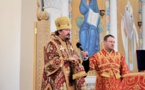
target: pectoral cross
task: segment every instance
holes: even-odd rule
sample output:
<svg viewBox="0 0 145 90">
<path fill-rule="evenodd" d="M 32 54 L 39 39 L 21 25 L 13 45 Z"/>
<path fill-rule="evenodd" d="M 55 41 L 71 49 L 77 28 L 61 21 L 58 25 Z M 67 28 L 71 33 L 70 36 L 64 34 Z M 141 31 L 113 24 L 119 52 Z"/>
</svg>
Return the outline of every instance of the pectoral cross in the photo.
<svg viewBox="0 0 145 90">
<path fill-rule="evenodd" d="M 74 50 L 71 45 L 70 50 L 74 51 L 72 50 Z"/>
</svg>

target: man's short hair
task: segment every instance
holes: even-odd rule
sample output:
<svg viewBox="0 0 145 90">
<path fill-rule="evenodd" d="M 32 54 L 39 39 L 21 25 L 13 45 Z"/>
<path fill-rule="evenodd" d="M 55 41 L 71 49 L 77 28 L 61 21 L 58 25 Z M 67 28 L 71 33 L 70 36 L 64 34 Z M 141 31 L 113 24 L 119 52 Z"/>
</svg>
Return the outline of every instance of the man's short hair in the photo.
<svg viewBox="0 0 145 90">
<path fill-rule="evenodd" d="M 104 41 L 107 41 L 108 37 L 110 37 L 114 38 L 114 36 L 110 34 L 109 34 L 104 37 Z"/>
</svg>

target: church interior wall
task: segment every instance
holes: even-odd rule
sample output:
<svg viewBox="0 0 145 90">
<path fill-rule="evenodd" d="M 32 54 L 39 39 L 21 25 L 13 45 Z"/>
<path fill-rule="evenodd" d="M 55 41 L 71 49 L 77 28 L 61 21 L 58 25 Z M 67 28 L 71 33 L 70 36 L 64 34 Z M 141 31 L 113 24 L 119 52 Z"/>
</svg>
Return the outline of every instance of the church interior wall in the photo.
<svg viewBox="0 0 145 90">
<path fill-rule="evenodd" d="M 34 72 L 35 67 L 34 66 L 34 37 L 34 22 L 37 21 L 36 16 L 37 4 L 37 0 L 12 0 L 14 1 L 9 0 L 7 1 L 3 0 L 0 4 L 0 9 L 1 13 L 0 18 L 0 69 L 1 73 L 0 78 L 0 90 L 10 90 L 8 89 L 15 90 L 33 90 L 35 86 L 33 86 L 35 82 L 33 82 L 35 77 Z M 81 0 L 66 0 L 67 2 L 70 1 L 72 6 L 68 7 L 71 12 L 72 17 L 71 15 L 70 17 L 72 21 L 72 41 L 75 47 L 75 41 L 76 43 L 79 39 L 78 34 L 80 26 L 78 25 L 80 25 L 77 20 L 83 20 L 83 16 L 79 11 L 79 5 Z M 120 52 L 125 55 L 125 52 L 122 44 L 120 27 L 121 17 L 120 12 L 123 16 L 124 9 L 122 9 L 122 4 L 125 8 L 125 4 L 127 3 L 127 0 L 124 1 L 120 0 L 118 0 L 118 29 L 118 46 L 119 52 Z M 102 23 L 102 32 L 100 35 L 100 48 L 103 48 L 102 42 L 103 40 L 103 36 L 106 35 L 108 29 L 106 25 L 109 20 L 107 15 L 105 15 L 99 19 Z M 139 20 L 138 12 L 139 8 L 136 8 L 136 3 L 138 3 L 137 0 L 130 0 L 131 4 L 132 5 L 134 10 L 135 24 L 136 25 L 138 34 L 140 32 L 137 23 Z M 105 0 L 102 1 L 102 0 L 98 0 L 98 5 L 99 9 L 105 9 L 106 11 L 106 4 Z M 138 45 L 136 49 L 139 49 L 140 45 L 139 47 Z M 136 66 L 136 61 L 135 64 Z"/>
</svg>

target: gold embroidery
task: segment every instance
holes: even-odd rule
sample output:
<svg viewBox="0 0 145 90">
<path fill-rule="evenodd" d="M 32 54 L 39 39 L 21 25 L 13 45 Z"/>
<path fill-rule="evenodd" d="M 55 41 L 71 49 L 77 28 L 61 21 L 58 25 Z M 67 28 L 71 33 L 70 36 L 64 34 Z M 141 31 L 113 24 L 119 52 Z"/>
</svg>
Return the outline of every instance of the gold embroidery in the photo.
<svg viewBox="0 0 145 90">
<path fill-rule="evenodd" d="M 117 79 L 121 78 L 121 75 L 119 74 L 114 75 L 116 76 L 116 80 Z"/>
<path fill-rule="evenodd" d="M 64 48 L 65 49 L 61 44 L 60 49 L 61 50 L 64 52 Z"/>
<path fill-rule="evenodd" d="M 140 86 L 138 84 L 132 87 L 134 88 L 132 89 L 136 90 L 140 90 Z"/>
<path fill-rule="evenodd" d="M 104 73 L 101 74 L 101 76 L 109 78 L 110 76 L 110 75 L 104 72 Z"/>
<path fill-rule="evenodd" d="M 73 79 L 76 79 L 87 75 L 84 71 L 76 74 L 73 74 Z"/>
</svg>

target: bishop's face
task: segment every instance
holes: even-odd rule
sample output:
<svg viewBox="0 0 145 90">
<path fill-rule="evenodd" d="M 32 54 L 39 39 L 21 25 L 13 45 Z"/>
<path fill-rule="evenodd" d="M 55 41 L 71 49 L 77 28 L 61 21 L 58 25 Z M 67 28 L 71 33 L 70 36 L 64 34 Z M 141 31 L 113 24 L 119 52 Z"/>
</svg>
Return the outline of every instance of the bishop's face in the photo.
<svg viewBox="0 0 145 90">
<path fill-rule="evenodd" d="M 59 31 L 59 35 L 63 41 L 64 39 L 65 41 L 70 39 L 70 29 L 64 29 Z"/>
</svg>

